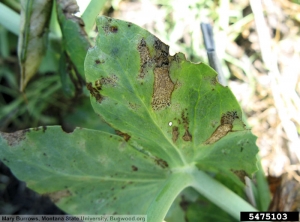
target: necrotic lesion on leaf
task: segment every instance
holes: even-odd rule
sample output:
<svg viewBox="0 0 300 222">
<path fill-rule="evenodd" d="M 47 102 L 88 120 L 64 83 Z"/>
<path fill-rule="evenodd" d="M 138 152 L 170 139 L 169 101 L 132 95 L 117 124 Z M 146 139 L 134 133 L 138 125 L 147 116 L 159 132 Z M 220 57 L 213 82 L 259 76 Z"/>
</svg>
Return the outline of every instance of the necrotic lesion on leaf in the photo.
<svg viewBox="0 0 300 222">
<path fill-rule="evenodd" d="M 212 144 L 216 142 L 222 138 L 227 135 L 227 133 L 231 131 L 233 126 L 230 124 L 224 124 L 217 127 L 217 128 L 211 136 L 205 143 L 206 144 Z"/>
<path fill-rule="evenodd" d="M 113 33 L 117 33 L 118 31 L 118 27 L 116 26 L 110 26 L 109 29 L 109 31 Z"/>
<path fill-rule="evenodd" d="M 18 145 L 21 141 L 26 139 L 26 133 L 31 131 L 28 129 L 24 130 L 17 131 L 13 133 L 6 133 L 0 132 L 0 135 L 6 140 L 8 145 L 10 146 L 14 146 Z"/>
<path fill-rule="evenodd" d="M 112 76 L 104 77 L 103 77 L 99 80 L 96 81 L 100 81 L 100 85 L 109 85 L 114 87 L 115 85 L 116 87 L 116 83 L 118 79 L 119 78 L 115 75 L 110 75 Z"/>
<path fill-rule="evenodd" d="M 212 144 L 216 142 L 222 138 L 227 135 L 227 133 L 231 131 L 233 127 L 233 124 L 234 120 L 239 119 L 239 117 L 236 111 L 230 111 L 222 115 L 221 119 L 221 123 L 214 132 L 209 139 L 206 140 L 205 144 Z"/>
<path fill-rule="evenodd" d="M 44 196 L 48 196 L 51 200 L 52 201 L 55 203 L 59 202 L 62 199 L 68 197 L 72 195 L 70 191 L 67 189 L 65 190 L 63 190 L 50 193 L 44 194 Z"/>
<path fill-rule="evenodd" d="M 138 45 L 137 49 L 140 55 L 140 64 L 141 62 L 140 68 L 140 72 L 138 76 L 138 78 L 143 79 L 145 76 L 147 72 L 146 68 L 149 67 L 151 67 L 153 63 L 153 59 L 152 59 L 148 48 L 145 40 L 142 37 L 142 39 Z"/>
<path fill-rule="evenodd" d="M 174 84 L 171 79 L 169 73 L 170 66 L 169 65 L 169 46 L 168 46 L 160 41 L 159 39 L 155 39 L 154 44 L 155 52 L 154 59 L 155 63 L 154 74 L 154 85 L 152 101 L 152 108 L 155 110 L 159 110 L 164 108 L 168 106 L 170 106 L 171 100 L 171 96 L 174 89 Z"/>
<path fill-rule="evenodd" d="M 164 160 L 160 158 L 155 157 L 157 158 L 154 159 L 156 164 L 163 168 L 165 168 L 169 167 L 168 163 Z"/>
<path fill-rule="evenodd" d="M 95 98 L 97 102 L 101 103 L 102 102 L 104 98 L 100 93 L 98 88 L 100 87 L 94 87 L 93 88 L 92 83 L 87 83 L 86 86 L 87 88 L 90 92 L 91 96 Z"/>
<path fill-rule="evenodd" d="M 155 52 L 153 56 L 150 55 L 149 49 L 146 42 L 144 38 L 142 38 L 137 48 L 140 55 L 140 72 L 138 76 L 139 79 L 143 79 L 147 74 L 147 69 L 154 66 L 153 72 L 154 74 L 154 82 L 152 99 L 152 103 L 151 103 L 153 110 L 157 111 L 162 109 L 170 105 L 171 101 L 171 96 L 174 89 L 174 85 L 175 85 L 172 81 L 170 77 L 169 72 L 170 67 L 169 62 L 172 58 L 169 54 L 169 47 L 157 38 L 154 39 L 154 43 L 153 45 Z"/>
<path fill-rule="evenodd" d="M 132 137 L 126 133 L 124 133 L 118 130 L 115 130 L 116 134 L 122 137 L 123 137 L 126 142 Z"/>
<path fill-rule="evenodd" d="M 179 130 L 177 126 L 173 126 L 172 131 L 172 141 L 175 143 L 177 140 L 179 135 L 179 131 L 177 130 Z"/>
<path fill-rule="evenodd" d="M 186 128 L 185 133 L 182 138 L 184 141 L 191 141 L 192 139 L 192 137 L 188 130 Z"/>
<path fill-rule="evenodd" d="M 186 141 L 192 141 L 192 136 L 189 131 L 189 123 L 188 114 L 185 111 L 187 111 L 187 110 L 183 111 L 182 111 L 181 117 L 183 126 L 184 126 L 185 132 L 183 136 L 182 137 L 183 140 Z"/>
<path fill-rule="evenodd" d="M 138 167 L 137 167 L 133 165 L 132 166 L 132 171 L 138 171 Z"/>
</svg>

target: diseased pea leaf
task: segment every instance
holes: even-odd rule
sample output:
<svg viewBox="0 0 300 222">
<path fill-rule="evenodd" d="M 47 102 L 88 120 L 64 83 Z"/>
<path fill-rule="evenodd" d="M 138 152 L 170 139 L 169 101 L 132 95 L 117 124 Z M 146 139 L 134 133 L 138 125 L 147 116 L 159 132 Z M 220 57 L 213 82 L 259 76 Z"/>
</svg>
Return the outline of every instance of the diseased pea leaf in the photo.
<svg viewBox="0 0 300 222">
<path fill-rule="evenodd" d="M 194 186 L 199 176 L 203 174 L 210 179 L 206 174 L 197 170 L 209 172 L 217 178 L 230 178 L 230 184 L 242 185 L 243 176 L 252 174 L 255 170 L 257 148 L 255 144 L 256 139 L 242 122 L 242 112 L 235 98 L 229 88 L 221 86 L 217 81 L 215 71 L 203 63 L 195 64 L 186 61 L 185 56 L 180 53 L 170 56 L 168 46 L 147 31 L 131 23 L 100 16 L 97 20 L 98 35 L 95 46 L 88 51 L 84 64 L 87 86 L 91 96 L 91 103 L 97 114 L 115 130 L 115 134 L 107 132 L 77 128 L 73 133 L 65 133 L 58 127 L 39 128 L 16 132 L 11 134 L 0 133 L 0 159 L 9 166 L 18 178 L 25 181 L 30 188 L 50 197 L 57 205 L 70 214 L 149 214 L 149 221 L 161 221 L 166 212 L 163 205 L 169 207 L 177 195 L 187 186 Z M 86 116 L 98 122 L 98 118 Z"/>
<path fill-rule="evenodd" d="M 256 158 L 257 148 L 255 144 L 256 139 L 246 127 L 242 121 L 242 112 L 237 101 L 228 87 L 224 87 L 217 82 L 215 71 L 203 63 L 195 64 L 187 61 L 182 53 L 178 53 L 172 56 L 169 55 L 169 47 L 147 31 L 133 24 L 105 17 L 98 17 L 97 24 L 99 33 L 95 46 L 89 50 L 85 62 L 85 66 L 87 86 L 91 94 L 91 103 L 97 113 L 123 136 L 127 138 L 127 142 L 135 148 L 159 159 L 161 164 L 171 169 L 196 163 L 200 169 L 229 174 L 238 184 L 238 180 L 234 173 L 242 177 L 253 173 L 256 169 Z"/>
<path fill-rule="evenodd" d="M 26 185 L 39 193 L 47 196 L 62 209 L 66 211 L 70 214 L 111 214 L 146 214 L 149 205 L 160 189 L 168 175 L 169 171 L 158 166 L 153 159 L 134 149 L 122 138 L 118 136 L 94 130 L 82 129 L 77 128 L 73 133 L 66 133 L 58 126 L 53 127 L 43 127 L 20 131 L 13 133 L 0 133 L 0 155 L 1 161 L 9 166 L 17 177 L 21 180 L 26 181 Z"/>
</svg>

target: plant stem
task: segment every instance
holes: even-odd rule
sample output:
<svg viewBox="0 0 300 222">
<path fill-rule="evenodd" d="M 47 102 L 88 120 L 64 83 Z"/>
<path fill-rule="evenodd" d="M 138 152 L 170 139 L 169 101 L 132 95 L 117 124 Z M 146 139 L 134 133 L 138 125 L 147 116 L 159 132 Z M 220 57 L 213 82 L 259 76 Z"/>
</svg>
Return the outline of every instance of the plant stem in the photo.
<svg viewBox="0 0 300 222">
<path fill-rule="evenodd" d="M 257 210 L 247 202 L 239 196 L 233 192 L 225 186 L 202 171 L 199 171 L 196 167 L 190 166 L 188 167 L 182 168 L 172 174 L 169 179 L 161 190 L 159 194 L 155 200 L 151 204 L 149 208 L 147 213 L 149 222 L 153 222 L 162 221 L 166 215 L 171 205 L 180 192 L 184 190 L 187 187 L 191 186 L 196 190 L 202 195 L 218 206 L 225 211 L 238 220 L 240 219 L 240 211 L 249 211 L 256 212 Z"/>
<path fill-rule="evenodd" d="M 177 172 L 170 176 L 170 177 L 163 188 L 161 190 L 159 194 L 156 199 L 152 202 L 148 210 L 147 214 L 148 216 L 147 221 L 150 222 L 159 222 L 163 221 L 167 213 L 178 194 L 187 187 L 190 186 L 193 181 L 192 175 L 186 172 Z"/>
<path fill-rule="evenodd" d="M 239 196 L 223 185 L 208 175 L 206 173 L 195 168 L 192 173 L 194 181 L 193 182 L 192 187 L 205 197 L 225 211 L 238 220 L 240 219 L 240 211 L 250 211 L 254 212 L 258 211 L 247 202 Z"/>
</svg>

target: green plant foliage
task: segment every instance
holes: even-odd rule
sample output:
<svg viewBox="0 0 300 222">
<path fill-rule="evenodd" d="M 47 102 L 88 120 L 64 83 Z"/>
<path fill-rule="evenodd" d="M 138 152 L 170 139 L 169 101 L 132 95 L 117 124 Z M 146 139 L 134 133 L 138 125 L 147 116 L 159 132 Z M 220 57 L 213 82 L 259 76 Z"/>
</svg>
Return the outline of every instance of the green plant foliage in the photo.
<svg viewBox="0 0 300 222">
<path fill-rule="evenodd" d="M 10 8 L 1 2 L 0 3 L 0 12 L 1 10 L 0 19 L 0 24 L 8 30 L 17 35 L 19 34 L 20 20 L 20 15 L 18 14 Z"/>
<path fill-rule="evenodd" d="M 189 222 L 209 221 L 228 222 L 235 222 L 240 220 L 236 220 L 233 218 L 226 212 L 219 208 L 208 200 L 205 198 L 201 197 L 195 202 L 188 206 L 186 214 L 186 217 Z"/>
<path fill-rule="evenodd" d="M 85 26 L 85 30 L 87 33 L 88 34 L 90 33 L 92 29 L 95 24 L 95 17 L 97 17 L 98 16 L 100 11 L 102 11 L 104 7 L 107 2 L 106 0 L 91 0 L 88 6 L 85 10 L 81 17 L 84 22 Z"/>
<path fill-rule="evenodd" d="M 25 181 L 28 187 L 40 193 L 48 196 L 63 209 L 72 214 L 137 214 L 146 213 L 147 208 L 152 200 L 152 196 L 156 196 L 159 189 L 170 171 L 153 164 L 153 160 L 131 147 L 119 136 L 88 129 L 77 129 L 72 133 L 68 134 L 62 131 L 60 127 L 41 127 L 28 130 L 20 131 L 13 134 L 9 134 L 1 133 L 0 139 L 1 155 L 1 160 L 10 167 L 13 171 L 20 179 Z M 7 146 L 9 149 L 2 149 Z"/>
<path fill-rule="evenodd" d="M 52 5 L 52 1 L 44 0 L 35 1 L 31 0 L 21 0 L 21 26 L 19 38 L 18 51 L 19 59 L 21 70 L 21 75 L 20 90 L 23 92 L 28 82 L 36 73 L 42 60 L 45 51 L 48 34 L 47 29 L 49 25 L 50 18 Z"/>
<path fill-rule="evenodd" d="M 255 144 L 256 139 L 242 122 L 242 112 L 230 89 L 217 83 L 215 71 L 203 63 L 195 64 L 187 62 L 182 52 L 170 57 L 168 46 L 147 31 L 131 23 L 101 16 L 96 21 L 99 33 L 94 47 L 89 50 L 85 60 L 85 70 L 87 87 L 91 95 L 91 103 L 97 114 L 115 130 L 115 134 L 108 128 L 102 131 L 77 128 L 73 133 L 65 133 L 58 127 L 43 127 L 20 131 L 10 134 L 0 133 L 0 159 L 8 165 L 17 177 L 25 181 L 30 188 L 51 198 L 57 205 L 70 214 L 147 214 L 150 222 L 162 221 L 176 196 L 187 187 L 192 186 L 198 191 L 209 192 L 208 196 L 214 196 L 213 201 L 224 209 L 232 200 L 225 195 L 235 195 L 206 173 L 217 178 L 230 177 L 230 184 L 241 185 L 239 178 L 252 174 L 255 170 L 257 148 Z M 245 204 L 239 204 L 235 196 L 232 198 L 234 208 L 227 210 L 237 218 L 240 210 L 238 206 L 244 209 Z M 100 120 L 96 116 L 85 116 L 96 122 Z M 217 203 L 219 198 L 228 202 Z"/>
<path fill-rule="evenodd" d="M 84 69 L 83 65 L 86 52 L 90 45 L 88 39 L 84 30 L 84 24 L 81 19 L 72 14 L 76 13 L 79 9 L 75 0 L 68 1 L 68 2 L 60 0 L 56 4 L 57 14 L 63 37 L 63 41 L 62 41 L 64 49 L 72 62 L 76 73 L 78 77 L 84 79 Z"/>
<path fill-rule="evenodd" d="M 88 88 L 92 94 L 91 101 L 95 111 L 123 135 L 133 147 L 154 157 L 162 160 L 163 165 L 171 169 L 197 163 L 199 167 L 211 170 L 217 168 L 229 174 L 240 173 L 251 175 L 256 169 L 255 165 L 257 149 L 255 142 L 255 138 L 242 122 L 242 112 L 235 98 L 229 88 L 221 86 L 216 79 L 216 72 L 203 63 L 195 64 L 186 61 L 184 55 L 180 53 L 173 56 L 169 55 L 167 46 L 157 38 L 141 28 L 130 23 L 105 17 L 99 17 L 97 23 L 99 35 L 96 41 L 96 46 L 90 49 L 85 60 L 86 79 Z"/>
</svg>

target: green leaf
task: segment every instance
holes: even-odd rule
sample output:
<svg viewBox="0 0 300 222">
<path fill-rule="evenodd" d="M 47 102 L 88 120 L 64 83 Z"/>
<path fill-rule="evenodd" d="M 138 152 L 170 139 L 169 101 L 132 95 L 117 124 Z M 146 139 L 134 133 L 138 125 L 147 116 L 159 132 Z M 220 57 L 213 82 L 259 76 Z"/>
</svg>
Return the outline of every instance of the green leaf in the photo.
<svg viewBox="0 0 300 222">
<path fill-rule="evenodd" d="M 185 60 L 184 54 L 169 55 L 167 46 L 148 32 L 130 23 L 101 16 L 97 21 L 99 34 L 95 47 L 90 49 L 85 60 L 85 69 L 87 81 L 87 87 L 91 94 L 91 102 L 96 113 L 115 130 L 116 135 L 99 131 L 80 129 L 68 134 L 56 127 L 40 128 L 22 131 L 11 134 L 2 133 L 0 137 L 0 159 L 22 180 L 26 181 L 29 187 L 41 193 L 50 196 L 57 205 L 70 214 L 147 214 L 150 222 L 162 221 L 174 200 L 185 188 L 190 186 L 234 217 L 239 218 L 239 211 L 256 211 L 250 205 L 214 178 L 224 178 L 227 174 L 231 184 L 241 185 L 238 175 L 252 174 L 255 170 L 257 148 L 255 144 L 255 138 L 242 122 L 242 113 L 238 104 L 230 90 L 217 82 L 215 72 L 204 64 L 193 64 Z M 92 117 L 95 122 L 99 118 Z"/>
<path fill-rule="evenodd" d="M 255 174 L 256 181 L 257 187 L 255 187 L 257 190 L 256 202 L 258 206 L 256 207 L 261 211 L 267 211 L 271 202 L 271 195 L 268 182 L 261 164 L 261 162 L 258 162 L 258 170 Z"/>
<path fill-rule="evenodd" d="M 69 97 L 74 97 L 75 95 L 75 88 L 73 82 L 72 82 L 70 77 L 72 74 L 72 70 L 69 66 L 69 64 L 67 61 L 67 56 L 64 54 L 66 53 L 62 53 L 60 57 L 59 66 L 59 73 L 61 80 L 62 85 L 62 89 L 65 95 Z"/>
<path fill-rule="evenodd" d="M 43 127 L 20 131 L 10 134 L 4 133 L 0 133 L 0 155 L 1 161 L 9 166 L 17 177 L 22 180 L 26 181 L 27 186 L 41 194 L 47 195 L 61 208 L 72 214 L 139 214 L 146 214 L 147 209 L 153 198 L 159 191 L 170 171 L 155 164 L 155 160 L 136 150 L 131 148 L 125 140 L 118 136 L 93 130 L 83 129 L 77 129 L 73 132 L 68 134 L 62 131 L 60 127 L 55 126 L 53 127 Z"/>
<path fill-rule="evenodd" d="M 0 27 L 0 55 L 1 57 L 6 59 L 9 56 L 10 52 L 9 47 L 8 32 L 1 24 Z"/>
<path fill-rule="evenodd" d="M 5 5 L 1 2 L 0 3 L 0 12 L 1 10 L 0 17 L 0 24 L 4 26 L 7 29 L 16 35 L 19 35 L 20 19 L 20 15 L 19 15 L 14 11 Z"/>
<path fill-rule="evenodd" d="M 56 3 L 58 20 L 60 25 L 63 37 L 63 47 L 70 59 L 78 77 L 78 79 L 84 79 L 84 61 L 87 49 L 89 48 L 90 44 L 84 29 L 84 25 L 83 21 L 79 18 L 73 15 L 73 14 L 77 12 L 79 8 L 75 0 L 66 1 L 58 0 Z"/>
<path fill-rule="evenodd" d="M 101 115 L 106 122 L 130 139 L 128 141 L 133 147 L 159 159 L 161 164 L 172 169 L 196 164 L 200 169 L 228 175 L 239 184 L 238 175 L 251 175 L 256 169 L 256 154 L 258 150 L 255 144 L 256 139 L 242 121 L 242 112 L 237 101 L 228 87 L 224 87 L 217 82 L 215 71 L 203 63 L 195 64 L 187 61 L 182 53 L 169 56 L 169 47 L 147 31 L 133 24 L 127 22 L 105 17 L 99 17 L 97 23 L 99 34 L 97 38 L 95 47 L 90 49 L 85 60 L 85 66 L 87 86 L 91 94 L 91 103 L 96 112 Z"/>
<path fill-rule="evenodd" d="M 104 7 L 104 6 L 107 1 L 105 0 L 91 0 L 89 4 L 85 10 L 81 17 L 85 24 L 85 30 L 88 34 L 91 31 L 95 23 L 95 19 L 99 14 Z"/>
<path fill-rule="evenodd" d="M 45 51 L 48 34 L 48 29 L 50 18 L 52 5 L 52 1 L 44 0 L 21 0 L 21 26 L 19 38 L 18 51 L 19 60 L 21 68 L 21 75 L 20 90 L 24 91 L 25 88 L 30 79 L 35 75 L 38 68 L 41 62 Z"/>
</svg>

